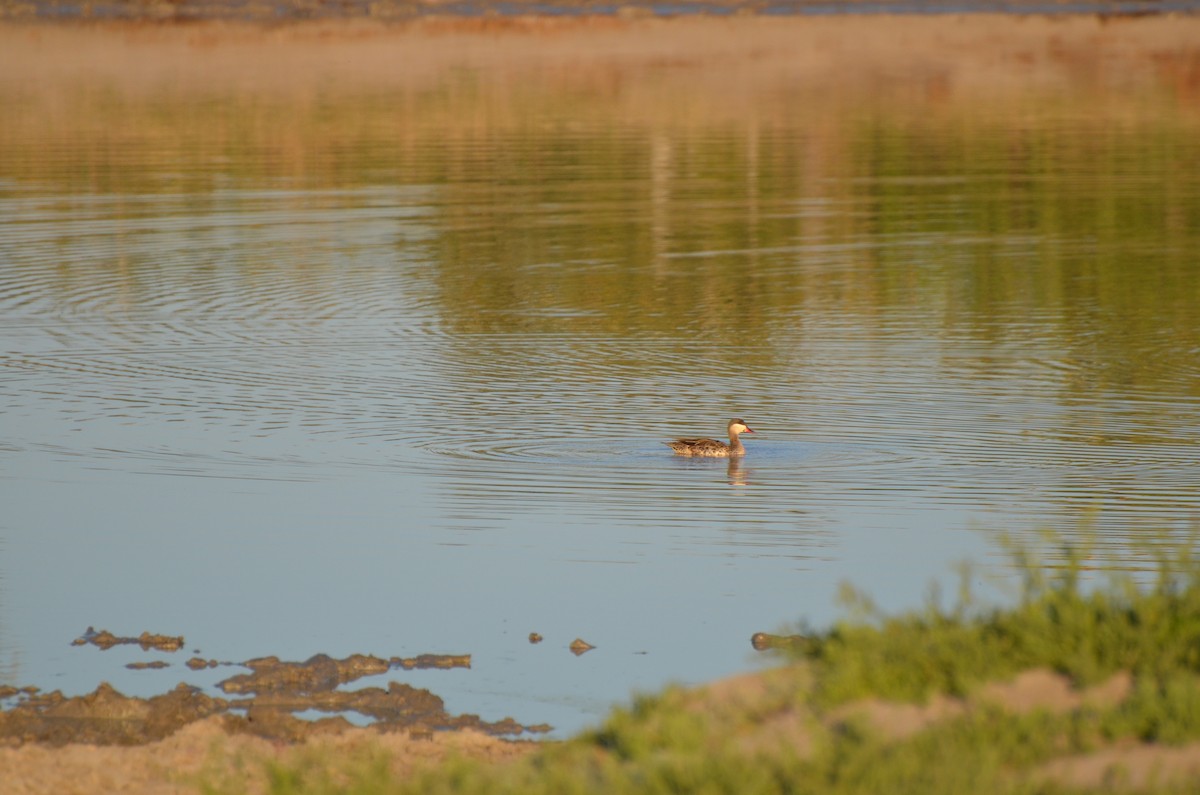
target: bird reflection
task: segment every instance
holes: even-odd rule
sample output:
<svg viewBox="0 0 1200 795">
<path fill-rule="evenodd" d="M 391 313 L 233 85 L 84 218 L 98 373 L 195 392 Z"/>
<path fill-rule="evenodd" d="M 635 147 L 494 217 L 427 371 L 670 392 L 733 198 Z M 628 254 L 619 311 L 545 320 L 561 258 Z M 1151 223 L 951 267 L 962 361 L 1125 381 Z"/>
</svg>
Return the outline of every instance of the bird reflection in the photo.
<svg viewBox="0 0 1200 795">
<path fill-rule="evenodd" d="M 727 467 L 727 479 L 730 484 L 741 486 L 748 485 L 748 471 L 743 468 L 743 457 L 729 457 Z"/>
</svg>

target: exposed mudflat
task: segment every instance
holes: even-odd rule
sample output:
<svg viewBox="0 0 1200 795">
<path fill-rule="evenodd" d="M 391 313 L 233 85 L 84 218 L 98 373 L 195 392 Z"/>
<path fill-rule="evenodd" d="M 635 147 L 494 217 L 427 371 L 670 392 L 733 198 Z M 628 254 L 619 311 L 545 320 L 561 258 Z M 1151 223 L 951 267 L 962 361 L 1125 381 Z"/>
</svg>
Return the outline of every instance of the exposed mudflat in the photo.
<svg viewBox="0 0 1200 795">
<path fill-rule="evenodd" d="M 453 754 L 498 761 L 519 757 L 537 746 L 534 742 L 505 739 L 550 731 L 548 725 L 524 726 L 510 718 L 490 723 L 472 714 L 450 715 L 441 698 L 428 690 L 391 680 L 385 687 L 346 688 L 360 678 L 416 669 L 471 668 L 471 655 L 424 654 L 408 658 L 355 654 L 340 660 L 321 653 L 299 663 L 270 656 L 236 663 L 192 657 L 182 666 L 189 670 L 223 667 L 247 669 L 216 684 L 228 697 L 213 696 L 183 682 L 167 693 L 147 698 L 127 696 L 105 683 L 82 696 L 67 696 L 58 691 L 44 693 L 36 686 L 0 685 L 0 698 L 8 705 L 0 714 L 0 770 L 4 771 L 5 793 L 195 792 L 199 781 L 229 781 L 232 777 L 252 791 L 265 787 L 265 762 L 292 762 L 301 755 L 335 749 L 339 756 L 360 749 L 373 756 L 384 756 L 398 775 Z M 72 646 L 92 645 L 104 651 L 127 643 L 167 654 L 182 651 L 185 638 L 144 632 L 133 638 L 89 628 Z M 165 667 L 176 664 L 162 659 L 128 664 L 136 669 Z"/>
<path fill-rule="evenodd" d="M 523 726 L 510 718 L 491 723 L 473 715 L 453 715 L 447 712 L 442 699 L 430 691 L 393 680 L 386 687 L 342 688 L 364 676 L 378 676 L 394 669 L 470 667 L 470 655 L 422 655 L 416 658 L 384 658 L 358 654 L 339 660 L 320 653 L 303 662 L 289 662 L 270 657 L 225 664 L 250 669 L 249 673 L 235 674 L 216 685 L 232 698 L 213 697 L 183 682 L 166 694 L 147 698 L 129 697 L 104 682 L 87 695 L 68 697 L 57 691 L 43 694 L 34 687 L 10 688 L 0 696 L 14 700 L 14 706 L 0 713 L 0 744 L 17 745 L 33 742 L 60 746 L 68 744 L 129 745 L 159 741 L 192 723 L 218 715 L 226 732 L 251 734 L 274 741 L 300 742 L 311 736 L 344 731 L 355 727 L 345 716 L 351 714 L 370 722 L 371 732 L 403 731 L 420 736 L 451 730 L 470 730 L 499 737 L 549 731 L 549 725 Z M 313 711 L 329 715 L 313 721 L 296 716 Z M 191 669 L 211 664 L 194 657 L 188 664 Z M 111 633 L 88 632 L 91 636 L 112 638 Z M 157 667 L 158 660 L 138 667 Z"/>
</svg>

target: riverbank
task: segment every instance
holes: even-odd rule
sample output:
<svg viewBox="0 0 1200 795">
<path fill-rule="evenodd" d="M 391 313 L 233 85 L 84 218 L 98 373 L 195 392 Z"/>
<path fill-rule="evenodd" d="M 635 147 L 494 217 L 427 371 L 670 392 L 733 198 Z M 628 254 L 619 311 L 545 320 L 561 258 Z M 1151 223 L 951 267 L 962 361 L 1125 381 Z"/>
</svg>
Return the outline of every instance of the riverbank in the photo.
<svg viewBox="0 0 1200 795">
<path fill-rule="evenodd" d="M 487 0 L 292 0 L 283 3 L 256 0 L 105 0 L 0 0 L 0 19 L 61 21 L 127 21 L 178 24 L 212 21 L 229 21 L 271 24 L 319 20 L 368 20 L 391 23 L 419 20 L 491 20 L 520 17 L 571 18 L 593 17 L 640 18 L 760 16 L 775 18 L 800 15 L 815 16 L 877 14 L 958 14 L 976 9 L 995 14 L 1098 14 L 1114 18 L 1197 11 L 1195 0 L 1054 0 L 997 0 L 987 3 L 962 3 L 955 0 L 871 0 L 655 0 L 510 0 L 501 4 Z"/>
<path fill-rule="evenodd" d="M 1114 125 L 1138 124 L 1150 103 L 1170 102 L 1181 120 L 1200 121 L 1200 16 L 1158 16 L 1114 20 L 1096 16 L 1044 17 L 981 15 L 623 19 L 615 17 L 421 20 L 392 26 L 366 20 L 297 22 L 273 26 L 217 22 L 181 26 L 120 22 L 84 24 L 0 23 L 0 99 L 12 112 L 0 119 L 5 173 L 41 180 L 48 161 L 38 152 L 50 143 L 68 152 L 115 140 L 142 147 L 148 140 L 181 141 L 193 134 L 212 145 L 235 147 L 250 133 L 291 169 L 311 169 L 321 162 L 293 154 L 380 129 L 393 130 L 410 146 L 420 146 L 427 128 L 440 141 L 447 126 L 466 136 L 482 131 L 525 130 L 540 119 L 586 127 L 619 119 L 631 128 L 676 129 L 727 121 L 768 126 L 809 118 L 816 165 L 841 158 L 846 123 L 878 116 L 911 116 L 914 124 L 1008 124 L 1013 116 L 1053 108 L 1056 113 L 1093 120 L 1099 135 Z M 255 119 L 245 130 L 232 130 L 223 111 L 231 106 Z"/>
<path fill-rule="evenodd" d="M 674 68 L 656 79 L 713 79 L 709 93 L 734 94 L 805 83 L 820 95 L 870 93 L 877 102 L 936 94 L 948 102 L 962 92 L 1010 89 L 1029 79 L 1052 88 L 1066 70 L 1091 69 L 1095 80 L 1128 84 L 1150 74 L 1177 82 L 1181 90 L 1194 91 L 1200 15 L 1157 15 L 1134 17 L 959 14 L 918 16 L 882 15 L 827 17 L 727 17 L 625 18 L 617 16 L 552 17 L 542 16 L 430 18 L 392 24 L 371 20 L 285 20 L 270 26 L 234 20 L 177 25 L 114 20 L 55 24 L 44 20 L 0 21 L 0 87 L 39 81 L 52 88 L 85 75 L 90 83 L 106 79 L 120 95 L 162 87 L 185 91 L 237 86 L 241 90 L 299 92 L 321 88 L 348 93 L 431 84 L 452 68 L 482 69 L 494 81 L 536 72 L 542 81 L 617 79 L 671 64 Z"/>
<path fill-rule="evenodd" d="M 92 795 L 114 791 L 131 795 L 192 795 L 203 791 L 203 786 L 218 786 L 231 792 L 268 792 L 272 768 L 304 769 L 314 760 L 339 760 L 339 764 L 361 764 L 370 771 L 374 762 L 385 759 L 387 775 L 401 779 L 451 758 L 468 758 L 484 764 L 499 764 L 526 756 L 540 746 L 530 741 L 507 741 L 473 730 L 413 735 L 407 732 L 381 733 L 357 728 L 311 737 L 300 743 L 282 743 L 244 733 L 231 733 L 222 718 L 210 718 L 189 725 L 164 740 L 139 746 L 104 746 L 82 743 L 53 746 L 32 743 L 15 748 L 0 748 L 0 770 L 4 770 L 5 792 L 9 795 Z"/>
<path fill-rule="evenodd" d="M 1194 650 L 1200 642 L 1200 571 L 1188 540 L 1147 551 L 1159 565 L 1156 582 L 1119 576 L 1099 588 L 1090 580 L 1088 551 L 1068 546 L 1057 569 L 1014 552 L 1025 590 L 1013 608 L 984 608 L 971 595 L 972 572 L 965 570 L 958 600 L 949 610 L 934 604 L 901 616 L 883 616 L 861 592 L 844 594 L 859 616 L 820 633 L 774 637 L 772 644 L 790 663 L 696 688 L 671 688 L 614 710 L 602 725 L 567 741 L 540 743 L 498 740 L 475 731 L 417 733 L 337 726 L 294 743 L 271 742 L 217 718 L 202 719 L 160 741 L 134 748 L 72 744 L 54 748 L 39 744 L 0 749 L 0 764 L 9 793 L 259 793 L 456 793 L 791 792 L 799 781 L 815 792 L 1011 793 L 1076 791 L 1184 792 L 1200 782 L 1200 684 Z"/>
</svg>

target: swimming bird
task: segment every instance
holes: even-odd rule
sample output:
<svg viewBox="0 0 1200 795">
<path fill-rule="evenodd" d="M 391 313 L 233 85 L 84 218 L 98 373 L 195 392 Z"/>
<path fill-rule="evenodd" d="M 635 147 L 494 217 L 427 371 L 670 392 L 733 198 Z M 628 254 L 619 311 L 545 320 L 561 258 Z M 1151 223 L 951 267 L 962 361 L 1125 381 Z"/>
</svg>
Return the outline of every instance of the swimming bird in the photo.
<svg viewBox="0 0 1200 795">
<path fill-rule="evenodd" d="M 728 444 L 709 438 L 689 438 L 679 439 L 666 443 L 677 455 L 707 457 L 733 457 L 745 455 L 745 449 L 739 439 L 740 433 L 755 433 L 741 418 L 730 419 L 727 428 L 730 440 Z"/>
</svg>

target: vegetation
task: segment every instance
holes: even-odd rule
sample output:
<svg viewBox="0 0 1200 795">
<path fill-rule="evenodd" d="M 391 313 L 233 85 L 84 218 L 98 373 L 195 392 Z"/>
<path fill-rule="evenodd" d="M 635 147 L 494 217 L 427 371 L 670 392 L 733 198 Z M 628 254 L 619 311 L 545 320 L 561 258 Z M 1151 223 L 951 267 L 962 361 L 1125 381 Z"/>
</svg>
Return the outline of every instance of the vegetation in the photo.
<svg viewBox="0 0 1200 795">
<path fill-rule="evenodd" d="M 867 596 L 848 587 L 842 598 L 856 608 L 859 620 L 840 625 L 806 643 L 803 652 L 818 672 L 814 697 L 825 706 L 870 696 L 907 700 L 921 700 L 936 692 L 963 697 L 981 682 L 1005 678 L 1034 667 L 1045 667 L 1064 675 L 1079 687 L 1095 684 L 1121 670 L 1139 677 L 1170 677 L 1174 672 L 1200 670 L 1200 564 L 1194 559 L 1192 542 L 1143 544 L 1156 569 L 1154 582 L 1141 589 L 1129 572 L 1114 572 L 1104 587 L 1086 588 L 1084 576 L 1095 539 L 1086 532 L 1070 542 L 1054 544 L 1062 550 L 1062 560 L 1052 567 L 1006 535 L 998 537 L 1021 575 L 1022 590 L 1015 608 L 984 612 L 970 591 L 971 571 L 965 568 L 956 606 L 948 612 L 931 603 L 923 612 L 885 618 Z"/>
<path fill-rule="evenodd" d="M 690 691 L 674 687 L 614 711 L 603 726 L 564 743 L 551 744 L 522 761 L 497 766 L 461 760 L 398 778 L 380 757 L 318 758 L 270 771 L 271 792 L 278 793 L 912 793 L 1125 791 L 1183 792 L 1200 768 L 1200 717 L 1200 565 L 1193 555 L 1193 539 L 1156 547 L 1157 571 L 1153 582 L 1137 582 L 1132 575 L 1116 575 L 1099 584 L 1086 576 L 1086 547 L 1064 547 L 1064 563 L 1052 569 L 1015 544 L 1008 547 L 1024 581 L 1015 607 L 983 609 L 971 593 L 969 572 L 954 607 L 943 609 L 934 604 L 902 616 L 882 617 L 860 593 L 847 592 L 859 616 L 793 643 L 795 659 L 778 669 Z M 1033 670 L 1044 682 L 1062 678 L 1061 696 L 1018 705 L 988 690 Z M 1108 759 L 1105 765 L 1069 764 Z"/>
</svg>

